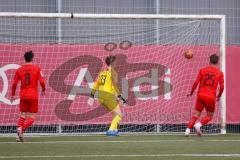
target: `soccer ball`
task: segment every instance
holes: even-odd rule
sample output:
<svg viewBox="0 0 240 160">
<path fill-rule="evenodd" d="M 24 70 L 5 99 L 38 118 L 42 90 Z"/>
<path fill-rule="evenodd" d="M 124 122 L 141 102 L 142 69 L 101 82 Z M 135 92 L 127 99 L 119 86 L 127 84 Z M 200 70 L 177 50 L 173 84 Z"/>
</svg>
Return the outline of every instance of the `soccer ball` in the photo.
<svg viewBox="0 0 240 160">
<path fill-rule="evenodd" d="M 187 49 L 189 50 L 186 50 L 183 54 L 185 58 L 189 59 L 193 58 L 193 51 L 191 49 Z"/>
</svg>

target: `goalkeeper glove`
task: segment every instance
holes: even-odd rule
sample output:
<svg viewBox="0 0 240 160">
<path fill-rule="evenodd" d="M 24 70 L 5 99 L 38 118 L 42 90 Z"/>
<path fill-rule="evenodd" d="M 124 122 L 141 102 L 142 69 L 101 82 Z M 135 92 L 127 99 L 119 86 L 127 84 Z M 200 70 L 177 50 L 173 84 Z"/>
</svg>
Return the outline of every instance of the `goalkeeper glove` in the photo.
<svg viewBox="0 0 240 160">
<path fill-rule="evenodd" d="M 128 103 L 127 102 L 126 99 L 123 98 L 122 95 L 118 95 L 118 99 L 124 104 Z"/>
<path fill-rule="evenodd" d="M 88 105 L 91 106 L 93 105 L 94 101 L 94 93 L 93 95 L 91 92 L 90 97 L 87 102 Z"/>
<path fill-rule="evenodd" d="M 90 97 L 93 98 L 94 98 L 94 94 L 92 93 L 90 93 Z"/>
</svg>

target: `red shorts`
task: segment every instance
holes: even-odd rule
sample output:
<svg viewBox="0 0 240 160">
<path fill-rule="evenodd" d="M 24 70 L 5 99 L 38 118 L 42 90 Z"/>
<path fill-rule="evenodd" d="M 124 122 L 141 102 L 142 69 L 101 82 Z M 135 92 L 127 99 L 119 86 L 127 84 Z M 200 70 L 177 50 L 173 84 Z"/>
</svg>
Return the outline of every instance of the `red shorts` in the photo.
<svg viewBox="0 0 240 160">
<path fill-rule="evenodd" d="M 37 113 L 38 111 L 38 99 L 20 99 L 20 111 L 23 112 Z"/>
<path fill-rule="evenodd" d="M 205 108 L 206 111 L 209 112 L 215 112 L 215 106 L 216 98 L 214 96 L 210 96 L 204 95 L 199 94 L 197 97 L 197 100 L 195 109 L 201 112 L 203 112 L 201 111 Z"/>
</svg>

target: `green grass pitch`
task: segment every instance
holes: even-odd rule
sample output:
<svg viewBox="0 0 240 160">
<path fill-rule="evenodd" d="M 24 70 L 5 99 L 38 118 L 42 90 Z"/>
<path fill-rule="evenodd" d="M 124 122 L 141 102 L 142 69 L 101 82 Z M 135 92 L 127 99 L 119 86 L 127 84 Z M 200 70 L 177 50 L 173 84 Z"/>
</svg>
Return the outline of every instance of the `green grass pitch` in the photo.
<svg viewBox="0 0 240 160">
<path fill-rule="evenodd" d="M 34 137 L 26 136 L 26 142 L 22 143 L 16 143 L 14 137 L 0 137 L 0 159 L 33 160 L 31 159 L 58 160 L 75 160 L 79 159 L 96 160 L 149 160 L 153 159 L 180 160 L 235 160 L 240 160 L 240 137 L 239 133 L 234 135 L 219 135 L 209 136 L 205 135 L 201 137 L 192 136 L 187 138 L 182 135 L 122 135 L 118 137 L 107 137 L 103 135 L 77 136 L 56 136 L 50 137 L 46 136 L 40 137 Z"/>
</svg>

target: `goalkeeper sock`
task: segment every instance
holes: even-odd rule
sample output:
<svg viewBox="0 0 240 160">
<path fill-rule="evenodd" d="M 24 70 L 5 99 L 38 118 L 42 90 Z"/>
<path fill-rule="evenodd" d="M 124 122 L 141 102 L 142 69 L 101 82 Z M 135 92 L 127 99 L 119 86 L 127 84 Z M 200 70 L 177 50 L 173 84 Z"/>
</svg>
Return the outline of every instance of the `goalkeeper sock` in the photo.
<svg viewBox="0 0 240 160">
<path fill-rule="evenodd" d="M 29 116 L 26 120 L 26 121 L 23 126 L 23 131 L 25 131 L 28 127 L 32 125 L 34 121 L 34 119 L 30 117 Z"/>
<path fill-rule="evenodd" d="M 200 122 L 202 125 L 206 125 L 208 122 L 212 120 L 212 116 L 205 115 L 207 116 L 203 117 L 201 121 Z"/>
<path fill-rule="evenodd" d="M 195 123 L 199 117 L 195 115 L 191 118 L 191 119 L 188 124 L 188 128 L 191 129 L 192 129 Z"/>
<path fill-rule="evenodd" d="M 18 122 L 17 128 L 18 126 L 18 128 L 23 127 L 25 120 L 25 118 L 20 116 Z"/>
<path fill-rule="evenodd" d="M 117 131 L 119 122 L 120 122 L 122 118 L 120 117 L 122 116 L 116 115 L 113 119 L 110 126 L 109 130 L 113 131 Z"/>
</svg>

